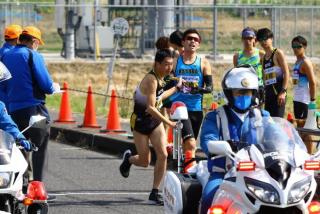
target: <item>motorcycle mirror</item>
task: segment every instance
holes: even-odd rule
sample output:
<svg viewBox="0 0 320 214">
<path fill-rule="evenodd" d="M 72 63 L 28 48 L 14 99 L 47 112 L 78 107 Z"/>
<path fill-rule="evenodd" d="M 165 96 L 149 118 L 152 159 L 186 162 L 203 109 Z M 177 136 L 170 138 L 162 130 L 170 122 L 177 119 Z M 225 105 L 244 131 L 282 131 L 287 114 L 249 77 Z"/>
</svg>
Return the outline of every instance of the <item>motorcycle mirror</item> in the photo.
<svg viewBox="0 0 320 214">
<path fill-rule="evenodd" d="M 40 128 L 41 128 L 45 127 L 46 123 L 46 117 L 45 117 L 41 115 L 33 115 L 35 116 L 31 116 L 29 122 L 29 127 Z"/>
<path fill-rule="evenodd" d="M 232 150 L 228 142 L 224 141 L 210 141 L 208 144 L 208 149 L 211 154 L 218 155 L 228 155 L 233 154 Z"/>
</svg>

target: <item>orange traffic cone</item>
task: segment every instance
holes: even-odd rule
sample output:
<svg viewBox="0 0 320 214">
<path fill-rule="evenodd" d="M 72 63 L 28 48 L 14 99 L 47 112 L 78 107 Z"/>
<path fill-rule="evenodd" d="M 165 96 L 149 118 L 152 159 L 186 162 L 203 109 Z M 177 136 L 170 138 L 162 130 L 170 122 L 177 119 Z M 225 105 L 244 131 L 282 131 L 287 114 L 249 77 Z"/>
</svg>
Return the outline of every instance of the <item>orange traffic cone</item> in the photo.
<svg viewBox="0 0 320 214">
<path fill-rule="evenodd" d="M 289 112 L 287 115 L 287 120 L 291 123 L 295 122 L 294 121 L 294 118 L 292 114 L 292 113 Z"/>
<path fill-rule="evenodd" d="M 169 144 L 173 143 L 173 130 L 170 126 L 168 129 L 167 140 Z"/>
<path fill-rule="evenodd" d="M 105 130 L 101 130 L 101 132 L 127 132 L 123 130 L 122 130 L 120 126 L 120 118 L 118 110 L 118 106 L 117 97 L 115 90 L 112 90 L 111 98 L 110 103 L 108 116 L 107 121 L 106 128 Z"/>
<path fill-rule="evenodd" d="M 216 110 L 218 108 L 218 104 L 215 102 L 214 101 L 211 105 L 211 110 Z"/>
<path fill-rule="evenodd" d="M 69 101 L 68 90 L 68 84 L 65 82 L 64 81 L 63 88 L 64 92 L 62 94 L 59 117 L 55 122 L 68 123 L 75 123 L 75 121 L 72 117 L 72 113 L 71 108 Z"/>
<path fill-rule="evenodd" d="M 184 166 L 184 170 L 183 168 L 184 173 L 188 173 L 189 168 L 191 168 L 194 164 L 195 163 L 194 160 L 194 156 L 192 151 L 191 150 L 187 150 L 186 152 L 185 150 Z"/>
<path fill-rule="evenodd" d="M 82 127 L 95 128 L 99 128 L 102 127 L 98 125 L 96 118 L 95 108 L 94 101 L 92 93 L 92 90 L 91 85 L 89 85 L 87 94 L 88 94 L 86 102 L 85 113 L 84 117 L 83 124 L 78 127 Z"/>
</svg>

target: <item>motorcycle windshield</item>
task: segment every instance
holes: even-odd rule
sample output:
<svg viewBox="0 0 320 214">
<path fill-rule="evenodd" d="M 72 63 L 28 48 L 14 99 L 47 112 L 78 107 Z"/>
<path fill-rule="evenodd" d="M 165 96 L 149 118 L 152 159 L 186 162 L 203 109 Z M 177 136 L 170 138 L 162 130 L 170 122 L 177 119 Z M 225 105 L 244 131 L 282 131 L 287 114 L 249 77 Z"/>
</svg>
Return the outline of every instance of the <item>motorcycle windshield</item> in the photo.
<svg viewBox="0 0 320 214">
<path fill-rule="evenodd" d="M 295 128 L 287 121 L 281 118 L 272 118 L 264 117 L 259 121 L 254 118 L 250 118 L 244 122 L 241 134 L 241 142 L 248 144 L 255 144 L 256 146 L 264 156 L 266 168 L 267 168 L 277 161 L 284 161 L 291 165 L 291 166 L 296 167 L 294 155 L 294 151 L 296 147 L 305 151 L 307 151 L 305 146 L 303 142 Z"/>
<path fill-rule="evenodd" d="M 13 136 L 0 129 L 0 165 L 5 165 L 10 163 L 11 156 L 12 152 L 12 148 L 14 141 Z"/>
</svg>

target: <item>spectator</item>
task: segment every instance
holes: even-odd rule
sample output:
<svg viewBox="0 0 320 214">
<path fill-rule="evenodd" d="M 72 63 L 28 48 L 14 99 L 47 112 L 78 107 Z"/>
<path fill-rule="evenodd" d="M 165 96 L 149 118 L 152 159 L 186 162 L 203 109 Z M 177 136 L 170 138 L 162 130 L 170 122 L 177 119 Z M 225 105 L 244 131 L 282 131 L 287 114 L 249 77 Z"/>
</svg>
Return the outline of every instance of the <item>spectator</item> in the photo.
<svg viewBox="0 0 320 214">
<path fill-rule="evenodd" d="M 307 47 L 307 41 L 303 36 L 298 36 L 293 39 L 291 43 L 293 51 L 297 59 L 293 67 L 292 79 L 293 85 L 293 98 L 294 116 L 298 121 L 307 119 L 308 107 L 308 103 L 315 103 L 316 99 L 316 78 L 313 70 L 313 66 L 311 60 L 305 55 L 305 51 Z M 312 154 L 312 147 L 311 136 L 302 136 L 307 147 L 309 153 Z M 301 127 L 304 124 L 298 122 L 297 125 Z"/>
<path fill-rule="evenodd" d="M 45 105 L 45 94 L 52 94 L 57 86 L 52 80 L 46 67 L 43 57 L 37 52 L 38 46 L 44 44 L 41 37 L 41 33 L 39 29 L 33 26 L 26 26 L 19 37 L 20 43 L 11 50 L 6 53 L 3 58 L 3 62 L 12 74 L 12 78 L 4 83 L 4 88 L 2 89 L 8 96 L 8 101 L 9 111 L 13 119 L 17 124 L 20 130 L 22 130 L 27 127 L 31 116 L 39 114 L 47 118 L 47 126 L 43 128 L 30 128 L 25 134 L 26 138 L 31 140 L 39 149 L 37 152 L 32 153 L 32 166 L 33 174 L 29 175 L 31 180 L 43 181 L 45 163 L 47 151 L 47 146 L 49 139 L 49 125 L 50 117 Z"/>
<path fill-rule="evenodd" d="M 18 42 L 18 39 L 22 31 L 22 29 L 20 25 L 10 25 L 5 28 L 4 36 L 5 42 L 1 48 L 0 49 L 0 59 L 2 60 L 3 55 L 8 51 L 14 48 L 14 46 L 16 46 Z M 7 99 L 7 95 L 3 93 L 0 90 L 0 101 L 1 101 L 5 104 L 6 108 L 8 108 Z"/>
<path fill-rule="evenodd" d="M 184 50 L 182 43 L 183 37 L 183 33 L 179 30 L 177 30 L 173 32 L 170 34 L 169 41 L 170 48 L 171 47 L 174 49 L 176 57 L 178 57 L 178 56 L 183 54 L 183 48 Z"/>
<path fill-rule="evenodd" d="M 135 146 L 138 154 L 136 155 L 132 155 L 130 150 L 125 151 L 122 164 L 120 166 L 120 172 L 123 177 L 127 178 L 132 164 L 142 167 L 148 167 L 150 160 L 149 139 L 153 146 L 157 158 L 154 169 L 154 174 L 153 187 L 149 197 L 149 201 L 154 204 L 163 205 L 163 201 L 159 191 L 160 184 L 163 178 L 166 168 L 167 160 L 166 141 L 167 141 L 163 123 L 165 123 L 171 127 L 175 127 L 176 123 L 171 121 L 162 115 L 159 110 L 161 107 L 162 99 L 164 99 L 176 92 L 182 85 L 182 80 L 179 81 L 177 85 L 165 91 L 163 89 L 163 78 L 172 71 L 173 59 L 173 55 L 171 51 L 167 49 L 157 51 L 153 70 L 148 73 L 142 80 L 136 90 L 134 96 L 134 110 L 130 122 L 133 133 Z"/>
<path fill-rule="evenodd" d="M 273 41 L 273 35 L 272 31 L 267 28 L 263 28 L 258 30 L 257 35 L 257 39 L 264 50 L 265 54 L 262 61 L 263 73 L 264 77 L 265 95 L 265 109 L 269 112 L 271 116 L 276 117 L 282 117 L 284 116 L 289 75 L 289 71 L 285 56 L 282 50 L 273 47 L 272 43 Z"/>
<path fill-rule="evenodd" d="M 184 145 L 184 152 L 192 153 L 190 160 L 186 160 L 185 171 L 193 164 L 191 160 L 195 157 L 196 141 L 203 118 L 203 105 L 202 107 L 203 93 L 212 93 L 212 83 L 211 66 L 207 60 L 198 56 L 197 51 L 200 47 L 201 39 L 199 32 L 195 29 L 188 29 L 183 34 L 183 38 L 182 42 L 184 49 L 184 53 L 178 57 L 174 65 L 174 76 L 180 78 L 180 77 L 186 81 L 182 90 L 169 98 L 170 102 L 181 101 L 187 105 L 189 119 L 182 121 L 183 125 L 182 134 Z"/>
</svg>

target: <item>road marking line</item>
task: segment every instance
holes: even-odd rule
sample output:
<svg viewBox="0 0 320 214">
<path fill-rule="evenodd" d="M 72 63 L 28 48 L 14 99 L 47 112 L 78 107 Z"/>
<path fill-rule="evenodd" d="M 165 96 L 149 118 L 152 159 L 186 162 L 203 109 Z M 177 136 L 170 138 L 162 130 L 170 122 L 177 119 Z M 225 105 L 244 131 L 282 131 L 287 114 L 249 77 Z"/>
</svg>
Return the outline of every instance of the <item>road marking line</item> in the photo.
<svg viewBox="0 0 320 214">
<path fill-rule="evenodd" d="M 63 193 L 49 193 L 49 195 L 60 196 L 77 195 L 148 195 L 151 193 L 147 192 L 67 192 Z"/>
</svg>

